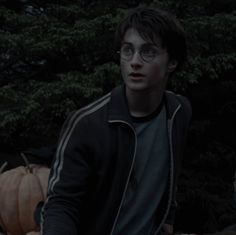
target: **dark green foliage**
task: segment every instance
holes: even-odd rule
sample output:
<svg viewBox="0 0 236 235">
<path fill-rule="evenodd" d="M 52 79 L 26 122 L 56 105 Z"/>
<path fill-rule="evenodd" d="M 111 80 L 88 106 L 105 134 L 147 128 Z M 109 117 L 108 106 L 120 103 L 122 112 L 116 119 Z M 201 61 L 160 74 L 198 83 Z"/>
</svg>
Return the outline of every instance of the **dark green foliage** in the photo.
<svg viewBox="0 0 236 235">
<path fill-rule="evenodd" d="M 76 71 L 72 71 L 65 74 L 58 75 L 58 80 L 53 82 L 43 82 L 31 80 L 23 84 L 11 84 L 3 86 L 0 92 L 0 99 L 2 103 L 1 107 L 0 118 L 1 120 L 0 125 L 2 140 L 2 144 L 13 145 L 19 145 L 25 148 L 32 146 L 46 145 L 54 142 L 60 128 L 67 115 L 73 110 L 77 109 L 87 104 L 107 92 L 119 82 L 119 70 L 118 66 L 112 63 L 108 63 L 97 67 L 93 73 L 85 75 Z M 111 69 L 113 73 L 112 79 L 110 76 Z"/>
<path fill-rule="evenodd" d="M 1 144 L 9 146 L 16 146 L 26 147 L 30 145 L 43 145 L 50 141 L 55 141 L 55 137 L 58 135 L 59 129 L 68 112 L 78 108 L 88 103 L 109 91 L 119 82 L 120 78 L 118 66 L 111 62 L 114 58 L 115 53 L 113 47 L 113 34 L 116 26 L 124 11 L 106 12 L 95 16 L 93 11 L 89 12 L 75 4 L 54 5 L 55 3 L 48 4 L 42 4 L 42 13 L 34 15 L 28 15 L 24 11 L 20 13 L 7 8 L 0 8 L 0 18 L 1 22 L 0 41 L 1 46 L 0 51 L 1 61 L 0 68 L 1 72 L 0 83 L 2 87 L 0 91 L 1 100 L 0 109 L 1 123 L 0 128 Z M 25 6 L 26 10 L 30 6 Z"/>
<path fill-rule="evenodd" d="M 236 60 L 235 46 L 236 36 L 236 15 L 231 15 L 219 14 L 219 15 L 200 17 L 192 17 L 184 20 L 183 23 L 187 32 L 188 38 L 189 57 L 184 70 L 177 74 L 175 81 L 171 80 L 174 89 L 186 89 L 187 86 L 192 83 L 198 83 L 202 81 L 206 82 L 207 81 L 212 82 L 221 79 L 231 80 L 232 78 L 226 76 L 232 72 L 235 72 Z"/>
<path fill-rule="evenodd" d="M 177 225 L 176 230 L 188 233 L 193 232 L 198 234 L 211 233 L 222 230 L 226 227 L 234 223 L 236 218 L 236 204 L 233 199 L 233 181 L 236 164 L 235 151 L 227 146 L 225 146 L 220 143 L 216 143 L 208 142 L 206 151 L 201 151 L 201 154 L 194 153 L 192 148 L 189 152 L 187 157 L 191 159 L 185 159 L 184 169 L 180 177 L 180 181 L 178 189 L 177 200 L 179 205 L 177 212 Z"/>
</svg>

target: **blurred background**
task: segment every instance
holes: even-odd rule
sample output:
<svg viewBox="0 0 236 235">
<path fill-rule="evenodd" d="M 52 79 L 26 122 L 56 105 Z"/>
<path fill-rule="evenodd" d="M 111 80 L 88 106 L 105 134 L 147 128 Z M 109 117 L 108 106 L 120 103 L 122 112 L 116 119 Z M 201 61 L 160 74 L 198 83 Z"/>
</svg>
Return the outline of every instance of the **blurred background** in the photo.
<svg viewBox="0 0 236 235">
<path fill-rule="evenodd" d="M 175 229 L 179 232 L 204 234 L 220 231 L 236 223 L 236 190 L 233 185 L 236 166 L 236 30 L 236 0 L 148 0 L 144 1 L 136 0 L 63 0 L 0 0 L 0 164 L 8 160 L 8 169 L 24 163 L 19 155 L 22 151 L 32 158 L 32 161 L 50 165 L 54 152 L 61 126 L 70 112 L 85 105 L 110 91 L 113 87 L 122 82 L 117 55 L 113 45 L 113 38 L 117 23 L 121 20 L 128 10 L 138 6 L 145 6 L 164 9 L 173 13 L 181 22 L 186 30 L 188 41 L 188 60 L 182 71 L 177 73 L 169 82 L 168 89 L 187 96 L 193 105 L 193 116 L 189 133 L 189 137 L 177 194 L 178 206 Z"/>
</svg>

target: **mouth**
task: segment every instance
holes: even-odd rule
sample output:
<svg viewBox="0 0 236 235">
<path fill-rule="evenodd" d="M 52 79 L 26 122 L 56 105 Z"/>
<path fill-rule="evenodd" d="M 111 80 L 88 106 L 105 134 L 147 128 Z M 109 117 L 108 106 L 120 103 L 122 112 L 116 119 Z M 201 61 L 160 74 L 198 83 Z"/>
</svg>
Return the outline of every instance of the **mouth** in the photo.
<svg viewBox="0 0 236 235">
<path fill-rule="evenodd" d="M 144 74 L 138 73 L 131 73 L 128 75 L 131 79 L 132 80 L 140 80 L 144 78 L 146 76 Z"/>
</svg>

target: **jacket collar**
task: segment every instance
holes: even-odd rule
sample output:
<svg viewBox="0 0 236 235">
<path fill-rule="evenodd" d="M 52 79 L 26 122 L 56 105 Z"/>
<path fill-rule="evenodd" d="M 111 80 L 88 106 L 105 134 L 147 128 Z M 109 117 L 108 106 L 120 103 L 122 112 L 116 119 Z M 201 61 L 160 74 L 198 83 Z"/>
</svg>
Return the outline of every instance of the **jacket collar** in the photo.
<svg viewBox="0 0 236 235">
<path fill-rule="evenodd" d="M 127 122 L 131 124 L 132 122 L 131 116 L 129 111 L 128 104 L 125 93 L 125 85 L 121 85 L 114 88 L 111 93 L 111 100 L 109 106 L 109 115 L 108 120 L 111 121 L 120 121 Z"/>
<path fill-rule="evenodd" d="M 125 93 L 125 85 L 121 85 L 114 88 L 111 93 L 111 100 L 109 104 L 109 114 L 108 120 L 112 122 L 115 121 L 119 121 L 126 122 L 132 124 L 132 121 L 128 106 L 128 104 Z M 167 112 L 167 117 L 168 119 L 172 119 L 174 114 L 181 105 L 176 96 L 173 92 L 169 91 L 165 91 L 164 96 L 165 103 Z"/>
<path fill-rule="evenodd" d="M 175 114 L 181 106 L 182 106 L 180 102 L 177 98 L 178 95 L 177 95 L 170 91 L 166 90 L 164 94 L 165 96 L 165 102 L 167 113 L 166 111 L 167 115 L 167 119 L 169 120 L 173 119 L 173 118 Z"/>
</svg>

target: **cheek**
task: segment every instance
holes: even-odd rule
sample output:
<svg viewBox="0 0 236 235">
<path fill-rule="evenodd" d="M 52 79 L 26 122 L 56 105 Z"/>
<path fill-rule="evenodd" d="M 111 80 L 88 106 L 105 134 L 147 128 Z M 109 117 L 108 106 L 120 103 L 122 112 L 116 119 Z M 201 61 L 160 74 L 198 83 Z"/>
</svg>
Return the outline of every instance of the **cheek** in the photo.
<svg viewBox="0 0 236 235">
<path fill-rule="evenodd" d="M 156 63 L 158 64 L 154 64 L 150 69 L 151 74 L 154 76 L 164 76 L 166 74 L 167 68 L 167 63 Z"/>
<path fill-rule="evenodd" d="M 158 65 L 154 65 L 149 68 L 150 74 L 150 76 L 154 76 L 154 77 L 158 76 L 158 77 L 162 74 L 162 70 L 163 70 L 161 66 L 157 64 Z"/>
<path fill-rule="evenodd" d="M 128 66 L 127 62 L 121 61 L 120 60 L 120 65 L 121 73 L 124 79 L 126 77 L 127 73 Z"/>
</svg>

